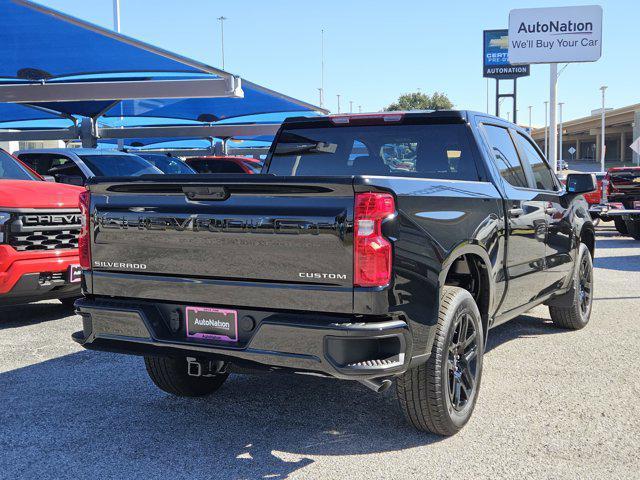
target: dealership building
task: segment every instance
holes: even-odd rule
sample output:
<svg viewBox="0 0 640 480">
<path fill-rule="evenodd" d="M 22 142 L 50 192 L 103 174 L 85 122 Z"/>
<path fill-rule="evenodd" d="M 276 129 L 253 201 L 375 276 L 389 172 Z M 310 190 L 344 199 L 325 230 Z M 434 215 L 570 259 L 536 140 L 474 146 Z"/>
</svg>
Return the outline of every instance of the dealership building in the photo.
<svg viewBox="0 0 640 480">
<path fill-rule="evenodd" d="M 633 141 L 640 137 L 640 103 L 616 109 L 605 110 L 605 162 L 610 163 L 640 163 L 640 157 L 629 147 Z M 563 138 L 562 159 L 569 161 L 578 161 L 599 163 L 600 159 L 601 137 L 601 110 L 594 110 L 590 116 L 563 122 L 562 127 Z M 544 150 L 545 138 L 545 128 L 534 128 L 532 132 L 533 137 L 540 147 Z M 575 151 L 571 154 L 572 146 Z"/>
</svg>

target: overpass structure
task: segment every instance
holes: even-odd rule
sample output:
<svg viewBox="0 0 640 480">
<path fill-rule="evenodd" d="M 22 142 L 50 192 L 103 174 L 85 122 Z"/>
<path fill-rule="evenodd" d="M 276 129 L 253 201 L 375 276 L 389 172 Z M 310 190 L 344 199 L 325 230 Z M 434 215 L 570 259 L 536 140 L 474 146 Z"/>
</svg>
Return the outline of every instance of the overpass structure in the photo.
<svg viewBox="0 0 640 480">
<path fill-rule="evenodd" d="M 631 163 L 640 164 L 640 156 L 629 147 L 633 141 L 640 137 L 640 103 L 605 111 L 605 161 L 612 164 L 625 163 Z M 601 110 L 596 110 L 592 115 L 563 122 L 562 126 L 563 134 L 562 159 L 570 161 L 592 162 L 599 164 L 600 160 L 601 130 Z M 533 128 L 532 137 L 544 151 L 545 133 L 545 128 Z M 572 146 L 576 152 L 572 155 L 569 151 Z"/>
</svg>

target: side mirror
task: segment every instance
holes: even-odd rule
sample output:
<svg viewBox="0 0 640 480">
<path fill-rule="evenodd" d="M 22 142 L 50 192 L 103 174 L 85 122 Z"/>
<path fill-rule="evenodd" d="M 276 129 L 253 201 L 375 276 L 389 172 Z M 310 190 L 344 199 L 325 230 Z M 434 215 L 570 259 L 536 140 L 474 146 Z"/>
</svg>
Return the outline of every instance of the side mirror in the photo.
<svg viewBox="0 0 640 480">
<path fill-rule="evenodd" d="M 54 176 L 48 175 L 43 175 L 42 177 L 44 181 L 49 182 L 54 182 L 56 181 Z"/>
<path fill-rule="evenodd" d="M 580 173 L 572 173 L 567 175 L 566 184 L 566 192 L 572 194 L 580 194 L 592 192 L 597 190 L 597 182 L 594 174 Z"/>
</svg>

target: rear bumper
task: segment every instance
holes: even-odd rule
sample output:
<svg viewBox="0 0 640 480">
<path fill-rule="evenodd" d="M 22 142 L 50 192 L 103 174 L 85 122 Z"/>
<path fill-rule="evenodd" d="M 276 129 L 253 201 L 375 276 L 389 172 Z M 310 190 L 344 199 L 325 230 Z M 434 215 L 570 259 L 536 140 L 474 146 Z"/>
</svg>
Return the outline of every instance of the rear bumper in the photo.
<svg viewBox="0 0 640 480">
<path fill-rule="evenodd" d="M 296 312 L 274 312 L 238 310 L 238 318 L 252 317 L 251 329 L 239 328 L 240 335 L 237 344 L 186 339 L 181 313 L 185 306 L 173 304 L 122 301 L 96 298 L 84 298 L 76 301 L 76 307 L 83 320 L 83 330 L 74 334 L 73 339 L 86 348 L 141 355 L 178 356 L 190 356 L 221 359 L 241 365 L 246 364 L 304 372 L 311 372 L 344 379 L 368 379 L 396 375 L 407 369 L 411 356 L 412 343 L 408 326 L 403 320 L 388 318 L 355 323 L 353 318 Z"/>
<path fill-rule="evenodd" d="M 9 246 L 3 245 L 0 248 L 0 304 L 15 303 L 22 303 L 53 298 L 65 298 L 81 295 L 80 288 L 80 283 L 69 283 L 65 278 L 70 266 L 79 264 L 77 251 L 51 252 L 34 251 L 30 252 L 18 252 Z"/>
</svg>

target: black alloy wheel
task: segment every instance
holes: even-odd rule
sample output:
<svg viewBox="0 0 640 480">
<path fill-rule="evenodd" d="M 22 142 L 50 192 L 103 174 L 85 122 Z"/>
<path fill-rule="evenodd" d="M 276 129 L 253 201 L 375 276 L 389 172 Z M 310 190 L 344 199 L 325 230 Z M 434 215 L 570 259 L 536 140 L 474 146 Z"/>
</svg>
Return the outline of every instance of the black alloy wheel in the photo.
<svg viewBox="0 0 640 480">
<path fill-rule="evenodd" d="M 448 350 L 448 391 L 449 407 L 457 411 L 462 411 L 474 397 L 476 382 L 478 345 L 477 341 L 478 335 L 473 320 L 468 312 L 462 312 L 456 321 Z"/>
<path fill-rule="evenodd" d="M 582 315 L 588 318 L 590 313 L 592 302 L 592 279 L 593 271 L 589 259 L 584 255 L 581 260 L 579 272 L 579 299 Z"/>
</svg>

